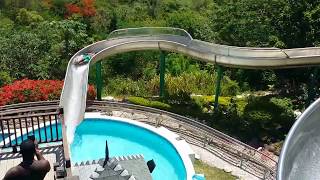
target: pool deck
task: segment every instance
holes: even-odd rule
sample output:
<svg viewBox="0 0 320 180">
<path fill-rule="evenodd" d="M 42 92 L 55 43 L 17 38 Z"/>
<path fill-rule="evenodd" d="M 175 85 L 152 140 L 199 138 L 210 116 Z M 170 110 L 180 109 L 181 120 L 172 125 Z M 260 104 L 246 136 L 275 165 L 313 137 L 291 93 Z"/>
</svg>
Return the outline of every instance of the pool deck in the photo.
<svg viewBox="0 0 320 180">
<path fill-rule="evenodd" d="M 3 179 L 5 175 L 6 172 L 11 168 L 17 165 L 21 162 L 22 158 L 20 157 L 17 158 L 5 160 L 1 160 L 0 163 L 0 179 Z M 51 153 L 49 154 L 45 154 L 44 157 L 46 159 L 50 162 L 51 169 L 50 170 L 47 174 L 45 178 L 45 180 L 50 180 L 54 179 L 53 163 L 55 163 L 57 158 L 55 153 Z"/>
</svg>

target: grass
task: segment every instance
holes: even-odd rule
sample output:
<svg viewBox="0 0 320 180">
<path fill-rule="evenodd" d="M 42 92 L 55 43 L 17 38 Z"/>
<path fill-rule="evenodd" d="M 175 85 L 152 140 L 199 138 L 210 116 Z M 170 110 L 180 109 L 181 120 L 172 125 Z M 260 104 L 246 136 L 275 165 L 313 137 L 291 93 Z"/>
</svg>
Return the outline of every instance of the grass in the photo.
<svg viewBox="0 0 320 180">
<path fill-rule="evenodd" d="M 202 162 L 203 161 L 196 160 L 194 163 L 194 167 L 197 174 L 204 174 L 206 179 L 207 180 L 233 180 L 237 179 L 235 176 L 231 175 L 231 173 L 224 172 L 223 170 L 213 167 L 210 166 Z"/>
</svg>

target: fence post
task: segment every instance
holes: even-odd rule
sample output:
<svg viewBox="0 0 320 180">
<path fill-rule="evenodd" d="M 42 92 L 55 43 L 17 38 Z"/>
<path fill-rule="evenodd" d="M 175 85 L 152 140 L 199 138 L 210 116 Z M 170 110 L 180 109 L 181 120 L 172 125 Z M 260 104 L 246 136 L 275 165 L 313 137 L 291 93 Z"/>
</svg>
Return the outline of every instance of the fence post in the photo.
<svg viewBox="0 0 320 180">
<path fill-rule="evenodd" d="M 268 175 L 270 174 L 270 171 L 267 169 L 264 171 L 263 180 L 266 180 Z"/>
<path fill-rule="evenodd" d="M 219 101 L 218 103 L 220 93 L 221 91 L 221 82 L 223 75 L 223 67 L 222 67 L 218 65 L 217 68 L 217 76 L 216 83 L 215 96 L 214 107 L 214 111 L 216 112 L 218 111 Z"/>
<path fill-rule="evenodd" d="M 244 156 L 243 158 L 243 153 L 241 153 L 240 164 L 239 168 L 241 169 L 243 164 Z"/>
<path fill-rule="evenodd" d="M 204 138 L 203 147 L 206 147 L 207 137 L 205 134 Z"/>
</svg>

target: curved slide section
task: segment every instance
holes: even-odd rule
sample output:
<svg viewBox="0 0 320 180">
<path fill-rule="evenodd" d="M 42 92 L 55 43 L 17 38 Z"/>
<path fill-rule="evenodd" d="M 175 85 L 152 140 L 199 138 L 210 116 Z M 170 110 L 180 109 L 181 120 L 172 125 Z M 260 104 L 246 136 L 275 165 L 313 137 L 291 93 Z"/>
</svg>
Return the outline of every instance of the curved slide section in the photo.
<svg viewBox="0 0 320 180">
<path fill-rule="evenodd" d="M 319 130 L 320 124 L 320 99 L 319 99 L 308 107 L 292 127 L 289 133 L 286 138 L 284 145 L 283 145 L 278 165 L 277 180 L 304 180 L 319 179 L 320 175 L 320 134 Z"/>
<path fill-rule="evenodd" d="M 320 65 L 320 48 L 281 49 L 273 48 L 252 48 L 228 46 L 210 43 L 193 39 L 186 31 L 180 29 L 170 28 L 135 28 L 129 29 L 117 30 L 110 34 L 111 38 L 107 40 L 97 42 L 84 48 L 75 54 L 69 62 L 66 74 L 63 90 L 60 101 L 60 106 L 64 108 L 64 122 L 66 129 L 67 139 L 70 144 L 73 140 L 73 135 L 76 127 L 84 117 L 89 69 L 89 65 L 108 57 L 119 53 L 143 50 L 162 50 L 180 53 L 190 56 L 201 61 L 228 67 L 232 67 L 256 69 L 285 68 L 302 67 Z M 76 64 L 81 56 L 89 53 L 93 55 L 90 63 L 81 65 Z"/>
</svg>

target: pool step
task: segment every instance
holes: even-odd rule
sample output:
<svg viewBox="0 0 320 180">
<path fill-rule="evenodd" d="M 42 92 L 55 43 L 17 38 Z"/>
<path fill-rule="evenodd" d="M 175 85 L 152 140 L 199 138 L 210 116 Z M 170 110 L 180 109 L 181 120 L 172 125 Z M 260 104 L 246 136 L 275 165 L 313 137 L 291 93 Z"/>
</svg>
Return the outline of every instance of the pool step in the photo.
<svg viewBox="0 0 320 180">
<path fill-rule="evenodd" d="M 128 162 L 130 164 L 140 162 L 145 162 L 144 160 L 144 156 L 141 154 L 136 154 L 138 155 L 120 156 L 114 157 L 109 159 L 109 161 L 105 164 L 107 165 L 103 167 L 104 162 L 103 158 L 98 160 L 86 161 L 85 161 L 73 164 L 74 168 L 79 169 L 78 171 L 80 172 L 84 170 L 86 168 L 93 167 L 93 170 L 89 173 L 91 173 L 90 176 L 86 176 L 89 178 L 87 179 L 96 180 L 104 179 L 108 177 L 119 177 L 119 180 L 138 180 L 136 179 L 138 178 L 131 174 L 129 170 L 125 168 Z M 121 164 L 119 163 L 124 163 L 125 167 Z M 134 162 L 129 162 L 132 161 Z"/>
</svg>

